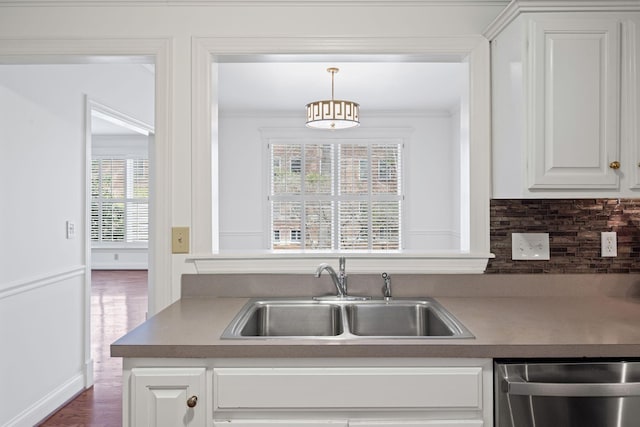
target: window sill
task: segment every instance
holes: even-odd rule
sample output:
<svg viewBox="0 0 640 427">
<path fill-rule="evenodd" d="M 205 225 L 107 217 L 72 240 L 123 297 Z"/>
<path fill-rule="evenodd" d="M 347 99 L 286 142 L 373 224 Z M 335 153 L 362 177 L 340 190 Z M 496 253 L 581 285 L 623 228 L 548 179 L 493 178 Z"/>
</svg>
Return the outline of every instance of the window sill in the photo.
<svg viewBox="0 0 640 427">
<path fill-rule="evenodd" d="M 92 244 L 91 247 L 92 250 L 102 250 L 106 251 L 115 250 L 133 250 L 137 251 L 142 250 L 148 250 L 148 244 L 130 244 L 108 243 L 103 243 L 101 244 Z"/>
<path fill-rule="evenodd" d="M 347 268 L 350 273 L 379 273 L 382 269 L 388 273 L 405 274 L 480 274 L 484 273 L 489 259 L 495 256 L 489 253 L 474 254 L 455 252 L 421 253 L 395 252 L 376 253 L 368 252 L 341 253 L 333 252 L 295 252 L 287 253 L 268 251 L 263 252 L 229 252 L 188 256 L 186 261 L 194 263 L 196 270 L 198 274 L 272 273 L 283 274 L 301 274 L 313 272 L 321 262 L 326 262 L 337 265 L 337 258 L 343 256 L 347 258 Z"/>
</svg>

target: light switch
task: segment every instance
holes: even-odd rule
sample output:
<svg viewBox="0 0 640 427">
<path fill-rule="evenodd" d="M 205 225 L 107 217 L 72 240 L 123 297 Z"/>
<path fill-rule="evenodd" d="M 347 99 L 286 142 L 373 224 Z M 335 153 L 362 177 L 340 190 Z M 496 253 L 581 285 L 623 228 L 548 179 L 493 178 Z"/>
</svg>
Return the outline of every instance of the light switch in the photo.
<svg viewBox="0 0 640 427">
<path fill-rule="evenodd" d="M 75 223 L 71 221 L 66 221 L 66 237 L 67 239 L 71 239 L 75 238 L 75 233 L 76 235 L 75 228 Z"/>
<path fill-rule="evenodd" d="M 177 254 L 185 253 L 189 253 L 189 227 L 172 227 L 172 253 Z"/>
<path fill-rule="evenodd" d="M 512 260 L 550 260 L 549 241 L 549 233 L 512 233 Z"/>
</svg>

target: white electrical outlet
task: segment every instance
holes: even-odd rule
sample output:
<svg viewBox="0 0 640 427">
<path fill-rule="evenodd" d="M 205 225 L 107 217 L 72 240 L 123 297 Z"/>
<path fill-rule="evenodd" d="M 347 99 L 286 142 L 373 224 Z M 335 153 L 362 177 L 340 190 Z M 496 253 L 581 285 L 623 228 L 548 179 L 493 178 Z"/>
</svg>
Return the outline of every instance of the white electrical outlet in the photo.
<svg viewBox="0 0 640 427">
<path fill-rule="evenodd" d="M 617 236 L 616 232 L 601 232 L 601 257 L 617 257 Z"/>
<path fill-rule="evenodd" d="M 549 233 L 512 233 L 512 260 L 550 260 L 549 239 Z"/>
</svg>

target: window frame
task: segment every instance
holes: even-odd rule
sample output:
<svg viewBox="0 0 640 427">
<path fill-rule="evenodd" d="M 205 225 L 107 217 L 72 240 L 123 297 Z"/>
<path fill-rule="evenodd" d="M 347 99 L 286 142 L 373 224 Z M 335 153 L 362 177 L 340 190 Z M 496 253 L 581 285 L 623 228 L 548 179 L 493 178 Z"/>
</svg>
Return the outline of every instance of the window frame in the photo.
<svg viewBox="0 0 640 427">
<path fill-rule="evenodd" d="M 91 196 L 90 201 L 91 207 L 96 201 L 98 204 L 98 213 L 103 212 L 101 207 L 103 203 L 120 203 L 124 205 L 123 213 L 124 221 L 124 241 L 102 240 L 102 219 L 100 214 L 98 233 L 98 240 L 92 238 L 93 232 L 91 211 L 90 216 L 91 222 L 89 226 L 90 235 L 89 236 L 91 247 L 96 249 L 103 248 L 117 248 L 132 249 L 136 248 L 145 249 L 149 248 L 149 225 L 147 225 L 147 241 L 127 241 L 128 228 L 127 217 L 127 210 L 128 204 L 134 203 L 147 205 L 147 223 L 149 219 L 150 202 L 149 197 L 144 198 L 136 197 L 127 197 L 126 190 L 128 180 L 134 178 L 128 175 L 130 169 L 136 166 L 125 164 L 129 161 L 138 161 L 142 160 L 147 162 L 147 181 L 149 181 L 149 158 L 137 155 L 99 154 L 101 155 L 93 155 L 91 159 L 91 167 L 93 170 L 93 161 L 101 162 L 107 160 L 125 160 L 124 180 L 125 184 L 125 196 L 116 198 L 106 198 L 102 196 L 102 173 L 99 168 L 99 193 L 98 197 Z M 90 184 L 93 185 L 93 177 Z"/>
<path fill-rule="evenodd" d="M 341 144 L 370 145 L 384 145 L 388 144 L 400 146 L 400 168 L 405 176 L 407 172 L 405 159 L 409 138 L 413 130 L 409 128 L 375 129 L 365 130 L 359 129 L 357 134 L 349 131 L 328 134 L 323 136 L 311 135 L 306 130 L 269 128 L 261 130 L 263 138 L 266 170 L 265 177 L 269 177 L 264 187 L 265 201 L 265 234 L 265 247 L 276 253 L 291 253 L 297 251 L 311 253 L 316 252 L 320 253 L 328 251 L 339 253 L 348 253 L 361 252 L 374 253 L 389 252 L 402 253 L 404 249 L 404 231 L 402 225 L 405 221 L 405 179 L 399 177 L 399 192 L 398 196 L 380 197 L 381 201 L 385 199 L 396 199 L 400 202 L 398 222 L 399 232 L 399 249 L 373 249 L 376 240 L 371 236 L 372 223 L 370 221 L 370 232 L 368 238 L 368 245 L 366 249 L 340 249 L 338 233 L 332 231 L 332 249 L 304 249 L 304 239 L 295 242 L 300 242 L 300 249 L 283 249 L 273 248 L 271 238 L 274 232 L 270 195 L 272 190 L 271 186 L 273 159 L 280 156 L 271 156 L 271 144 L 282 145 L 292 144 L 313 145 L 333 144 L 337 146 Z M 332 207 L 334 211 L 332 225 L 333 230 L 340 228 L 333 221 L 339 222 L 337 201 L 342 199 L 337 195 L 328 197 L 320 196 L 319 200 L 335 199 L 337 205 Z M 370 189 L 364 200 L 362 196 L 351 198 L 344 197 L 344 200 L 354 201 L 365 200 L 371 202 Z M 336 153 L 332 160 L 335 173 L 339 175 L 338 165 L 339 157 Z M 375 176 L 373 162 L 368 158 L 370 164 L 369 177 Z M 302 174 L 304 171 L 304 156 L 302 156 Z M 358 170 L 358 179 L 361 171 Z M 303 229 L 302 235 L 306 234 Z"/>
</svg>

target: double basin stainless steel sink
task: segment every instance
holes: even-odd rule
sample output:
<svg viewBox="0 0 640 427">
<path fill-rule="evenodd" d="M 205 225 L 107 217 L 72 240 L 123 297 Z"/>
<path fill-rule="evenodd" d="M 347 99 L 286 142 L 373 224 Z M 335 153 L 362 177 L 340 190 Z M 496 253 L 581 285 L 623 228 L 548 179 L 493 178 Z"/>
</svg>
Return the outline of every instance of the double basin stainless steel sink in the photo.
<svg viewBox="0 0 640 427">
<path fill-rule="evenodd" d="M 311 338 L 334 339 L 383 338 L 473 338 L 472 334 L 452 315 L 437 302 L 431 298 L 417 299 L 392 299 L 346 300 L 338 298 L 327 300 L 299 299 L 251 299 L 241 310 L 224 332 L 221 338 L 238 339 L 261 338 Z"/>
</svg>

